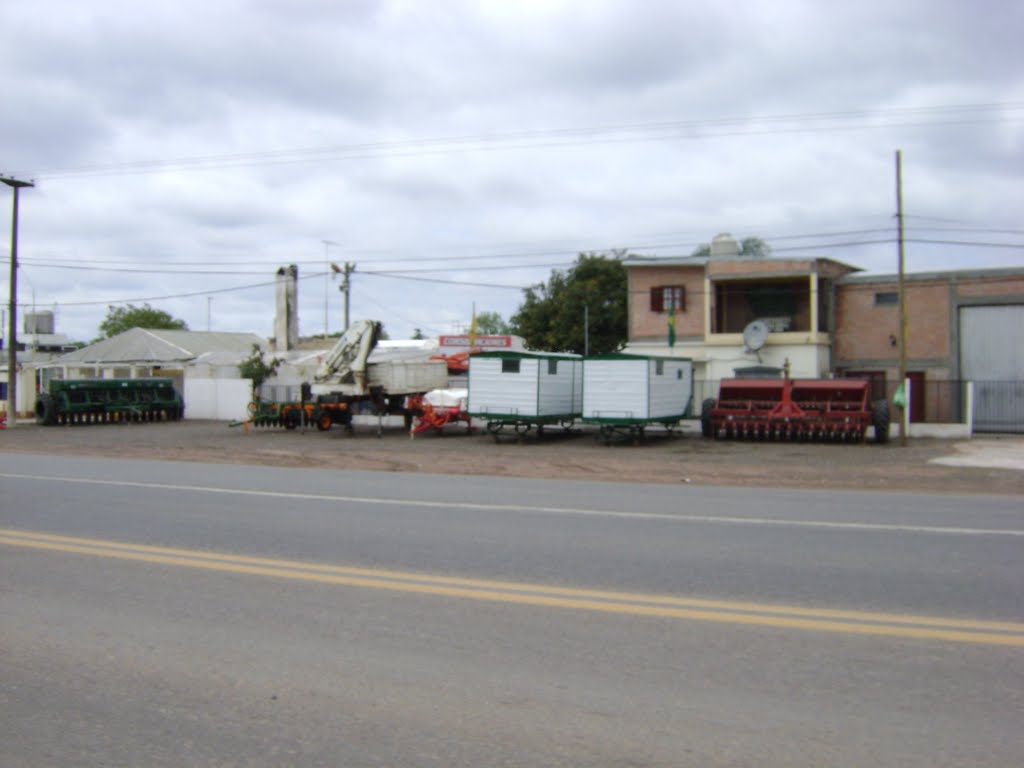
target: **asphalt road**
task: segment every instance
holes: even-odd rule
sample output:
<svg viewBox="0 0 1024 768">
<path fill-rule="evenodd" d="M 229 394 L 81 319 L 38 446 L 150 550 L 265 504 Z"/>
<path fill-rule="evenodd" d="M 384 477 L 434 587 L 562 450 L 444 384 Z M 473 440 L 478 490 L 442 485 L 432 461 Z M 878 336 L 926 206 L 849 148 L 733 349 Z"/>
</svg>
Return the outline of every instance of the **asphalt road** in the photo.
<svg viewBox="0 0 1024 768">
<path fill-rule="evenodd" d="M 713 488 L 268 468 L 66 457 L 57 465 L 41 456 L 4 454 L 0 474 L 0 764 L 7 766 L 267 765 L 384 766 L 865 766 L 1017 765 L 1024 746 L 1024 600 L 1024 507 L 1016 497 Z"/>
</svg>

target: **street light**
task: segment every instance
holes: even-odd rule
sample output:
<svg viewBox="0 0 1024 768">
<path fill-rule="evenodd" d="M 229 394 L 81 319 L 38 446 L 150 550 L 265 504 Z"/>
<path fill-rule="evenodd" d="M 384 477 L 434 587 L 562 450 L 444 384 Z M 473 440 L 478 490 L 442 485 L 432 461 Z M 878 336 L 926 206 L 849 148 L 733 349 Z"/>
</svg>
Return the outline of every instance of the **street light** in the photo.
<svg viewBox="0 0 1024 768">
<path fill-rule="evenodd" d="M 10 264 L 9 331 L 8 347 L 7 386 L 7 428 L 14 428 L 16 420 L 17 360 L 17 330 L 16 326 L 17 312 L 17 248 L 19 192 L 22 187 L 35 187 L 33 182 L 20 180 L 10 177 L 0 176 L 0 181 L 13 189 L 13 209 L 11 235 Z"/>
</svg>

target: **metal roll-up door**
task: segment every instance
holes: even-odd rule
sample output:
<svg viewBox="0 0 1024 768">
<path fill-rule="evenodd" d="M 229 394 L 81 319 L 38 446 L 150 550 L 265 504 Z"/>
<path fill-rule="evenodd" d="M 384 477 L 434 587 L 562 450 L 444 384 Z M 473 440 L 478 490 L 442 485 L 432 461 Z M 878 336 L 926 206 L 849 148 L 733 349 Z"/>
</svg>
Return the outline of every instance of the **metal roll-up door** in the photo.
<svg viewBox="0 0 1024 768">
<path fill-rule="evenodd" d="M 978 432 L 1024 432 L 1024 305 L 961 307 L 959 313 L 960 364 L 961 379 L 975 381 L 974 427 Z"/>
</svg>

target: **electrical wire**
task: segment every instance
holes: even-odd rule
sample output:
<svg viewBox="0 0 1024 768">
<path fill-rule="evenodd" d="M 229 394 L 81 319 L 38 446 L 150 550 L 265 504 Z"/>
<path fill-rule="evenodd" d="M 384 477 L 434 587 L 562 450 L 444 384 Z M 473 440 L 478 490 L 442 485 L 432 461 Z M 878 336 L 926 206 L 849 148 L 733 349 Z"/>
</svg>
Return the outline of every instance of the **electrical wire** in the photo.
<svg viewBox="0 0 1024 768">
<path fill-rule="evenodd" d="M 106 175 L 157 173 L 176 170 L 201 170 L 250 167 L 333 159 L 347 160 L 419 156 L 463 152 L 577 146 L 597 144 L 693 139 L 897 127 L 944 126 L 1010 121 L 1010 114 L 1024 109 L 1024 102 L 1006 102 L 837 112 L 730 117 L 573 128 L 558 128 L 435 138 L 417 138 L 400 141 L 184 157 L 171 160 L 148 160 L 52 169 L 29 175 L 36 179 L 79 178 Z M 985 115 L 971 119 L 934 119 L 923 122 L 891 122 L 910 118 L 938 118 L 953 115 Z M 836 121 L 847 121 L 836 125 L 821 125 Z"/>
<path fill-rule="evenodd" d="M 480 264 L 457 267 L 413 267 L 405 269 L 377 270 L 359 270 L 357 274 L 364 276 L 411 280 L 449 285 L 523 291 L 526 286 L 426 277 L 423 273 L 486 271 L 500 269 L 557 269 L 572 268 L 572 263 L 563 262 L 553 263 L 513 265 L 505 264 L 498 265 Z M 30 266 L 34 269 L 53 269 L 124 273 L 181 275 L 191 277 L 252 274 L 266 274 L 262 271 L 183 270 L 121 267 L 104 267 L 67 261 L 46 262 L 38 259 L 20 259 L 22 266 Z M 92 306 L 125 304 L 239 292 L 276 285 L 276 280 L 229 287 L 138 298 L 95 301 L 61 302 L 61 306 Z M 897 240 L 894 232 L 892 237 L 772 247 L 771 254 L 781 254 L 832 249 L 894 244 Z M 905 236 L 904 242 L 913 244 L 1014 249 L 1024 249 L 1024 244 L 973 240 L 945 240 Z M 776 236 L 769 238 L 773 242 L 891 232 L 892 230 L 875 228 Z M 437 257 L 426 261 L 459 262 L 513 258 L 509 254 L 466 257 Z M 320 280 L 330 273 L 325 270 L 299 276 L 299 280 Z M 986 233 L 1020 233 L 1021 230 L 985 228 L 966 229 Z M 543 252 L 519 254 L 514 257 L 534 256 Z M 656 262 L 660 258 L 672 259 L 680 257 L 647 257 Z M 212 262 L 190 262 L 194 264 L 208 264 Z M 933 228 L 920 228 L 924 231 L 933 231 Z M 953 228 L 948 231 L 965 231 L 958 228 Z M 651 246 L 636 246 L 637 250 Z M 655 247 L 672 247 L 663 244 Z M 617 249 L 605 249 L 606 253 Z"/>
</svg>

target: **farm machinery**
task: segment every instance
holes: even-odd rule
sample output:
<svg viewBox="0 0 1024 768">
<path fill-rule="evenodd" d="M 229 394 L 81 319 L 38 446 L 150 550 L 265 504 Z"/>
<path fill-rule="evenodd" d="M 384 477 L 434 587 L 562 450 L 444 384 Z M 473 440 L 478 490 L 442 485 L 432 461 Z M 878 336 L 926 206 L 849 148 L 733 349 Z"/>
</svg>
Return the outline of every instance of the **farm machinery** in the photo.
<svg viewBox="0 0 1024 768">
<path fill-rule="evenodd" d="M 392 357 L 375 351 L 381 332 L 381 323 L 370 320 L 354 322 L 325 356 L 312 382 L 302 384 L 302 400 L 283 402 L 257 400 L 249 404 L 247 425 L 271 427 L 278 426 L 291 429 L 308 424 L 315 425 L 318 430 L 325 431 L 335 424 L 343 425 L 351 433 L 353 416 L 364 408 L 378 415 L 403 415 L 409 427 L 414 414 L 411 408 L 416 396 L 445 387 L 448 381 L 448 368 L 443 360 L 429 360 L 417 355 Z"/>
<path fill-rule="evenodd" d="M 184 415 L 184 403 L 170 378 L 148 378 L 144 379 L 112 379 L 50 380 L 48 393 L 39 394 L 35 408 L 36 422 L 41 425 L 176 421 Z"/>
<path fill-rule="evenodd" d="M 256 427 L 283 427 L 290 430 L 307 425 L 315 426 L 319 431 L 325 431 L 335 424 L 340 424 L 351 430 L 352 413 L 347 402 L 318 402 L 310 401 L 282 402 L 258 400 L 248 403 L 248 423 Z"/>
<path fill-rule="evenodd" d="M 783 379 L 728 379 L 721 382 L 717 399 L 708 399 L 703 402 L 701 413 L 702 434 L 708 438 L 811 441 L 864 442 L 869 425 L 873 427 L 875 441 L 882 444 L 888 440 L 890 418 L 888 402 L 884 400 L 870 402 L 870 382 L 858 379 Z"/>
<path fill-rule="evenodd" d="M 465 424 L 467 432 L 474 432 L 472 420 L 465 409 L 469 390 L 463 388 L 450 390 L 433 390 L 423 395 L 413 395 L 408 398 L 408 410 L 416 418 L 410 429 L 411 436 L 430 430 L 440 432 L 447 426 Z"/>
</svg>

